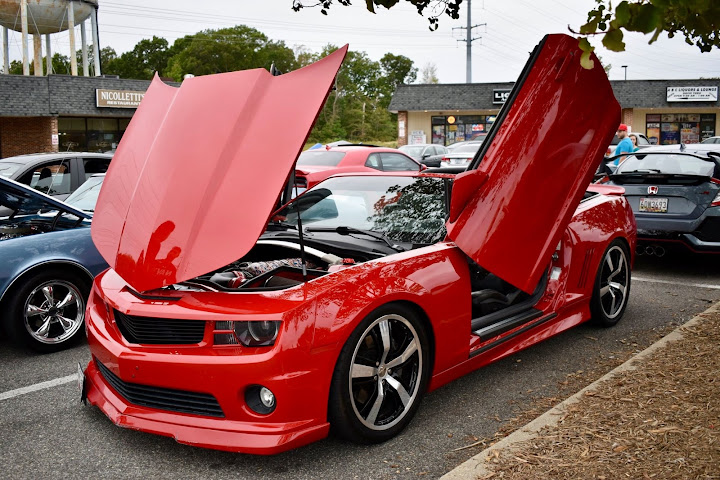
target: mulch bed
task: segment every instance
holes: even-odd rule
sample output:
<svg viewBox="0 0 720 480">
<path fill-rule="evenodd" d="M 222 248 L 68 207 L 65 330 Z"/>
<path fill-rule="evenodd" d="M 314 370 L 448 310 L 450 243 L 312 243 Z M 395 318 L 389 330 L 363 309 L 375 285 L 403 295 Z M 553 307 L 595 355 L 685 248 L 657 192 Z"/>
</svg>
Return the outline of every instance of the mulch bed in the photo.
<svg viewBox="0 0 720 480">
<path fill-rule="evenodd" d="M 589 392 L 577 403 L 570 406 L 556 427 L 547 427 L 531 440 L 501 451 L 493 451 L 487 466 L 491 473 L 480 478 L 506 478 L 515 480 L 562 479 L 591 479 L 608 480 L 621 478 L 640 479 L 720 479 L 720 341 L 720 311 L 703 314 L 704 319 L 693 327 L 685 327 L 682 339 L 668 344 L 639 363 L 636 369 L 624 372 Z"/>
</svg>

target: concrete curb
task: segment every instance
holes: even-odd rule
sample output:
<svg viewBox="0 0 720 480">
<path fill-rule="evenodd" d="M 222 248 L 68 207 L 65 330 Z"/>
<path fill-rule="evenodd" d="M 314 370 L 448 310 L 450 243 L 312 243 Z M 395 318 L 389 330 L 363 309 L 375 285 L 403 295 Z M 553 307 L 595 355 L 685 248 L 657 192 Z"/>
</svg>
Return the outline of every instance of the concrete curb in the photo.
<svg viewBox="0 0 720 480">
<path fill-rule="evenodd" d="M 481 478 L 492 473 L 486 466 L 487 459 L 493 456 L 493 451 L 509 448 L 519 443 L 536 437 L 543 428 L 556 426 L 558 422 L 566 413 L 568 406 L 578 402 L 587 392 L 596 390 L 600 384 L 619 375 L 623 372 L 635 369 L 637 364 L 649 355 L 664 347 L 669 343 L 683 338 L 683 330 L 699 324 L 707 313 L 720 312 L 720 301 L 703 312 L 699 314 L 627 361 L 619 366 L 530 422 L 468 460 L 441 477 L 441 480 L 464 480 Z"/>
</svg>

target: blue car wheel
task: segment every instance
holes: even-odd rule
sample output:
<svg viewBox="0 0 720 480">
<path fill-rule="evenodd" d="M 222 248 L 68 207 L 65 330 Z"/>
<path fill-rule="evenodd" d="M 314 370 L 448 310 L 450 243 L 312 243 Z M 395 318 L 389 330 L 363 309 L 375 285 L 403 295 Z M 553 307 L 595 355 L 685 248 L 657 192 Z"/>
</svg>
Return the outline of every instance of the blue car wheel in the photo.
<svg viewBox="0 0 720 480">
<path fill-rule="evenodd" d="M 91 286 L 86 280 L 71 272 L 64 272 L 59 267 L 39 271 L 25 278 L 9 293 L 10 297 L 8 313 L 4 320 L 7 334 L 17 342 L 24 344 L 37 351 L 46 353 L 58 351 L 70 346 L 82 337 L 86 303 Z"/>
</svg>

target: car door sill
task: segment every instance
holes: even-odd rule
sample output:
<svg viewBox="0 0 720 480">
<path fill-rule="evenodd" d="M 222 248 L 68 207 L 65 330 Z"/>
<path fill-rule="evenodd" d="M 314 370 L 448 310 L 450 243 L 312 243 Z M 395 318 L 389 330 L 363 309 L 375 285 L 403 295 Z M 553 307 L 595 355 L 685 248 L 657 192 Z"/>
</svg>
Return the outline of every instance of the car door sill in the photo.
<svg viewBox="0 0 720 480">
<path fill-rule="evenodd" d="M 536 309 L 532 309 L 527 311 L 507 319 L 507 320 L 491 326 L 484 328 L 473 333 L 483 339 L 499 335 L 519 326 L 525 324 L 525 326 L 506 336 L 498 339 L 491 343 L 471 352 L 469 356 L 471 358 L 512 339 L 517 336 L 531 329 L 555 318 L 557 314 L 553 313 L 543 316 L 541 311 Z"/>
</svg>

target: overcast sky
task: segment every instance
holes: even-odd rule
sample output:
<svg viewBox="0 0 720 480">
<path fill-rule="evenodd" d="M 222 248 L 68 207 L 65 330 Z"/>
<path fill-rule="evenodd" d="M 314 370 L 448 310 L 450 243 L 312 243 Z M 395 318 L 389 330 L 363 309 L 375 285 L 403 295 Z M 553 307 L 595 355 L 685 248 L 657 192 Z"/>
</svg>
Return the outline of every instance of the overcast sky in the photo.
<svg viewBox="0 0 720 480">
<path fill-rule="evenodd" d="M 404 55 L 412 59 L 418 69 L 430 63 L 435 64 L 440 83 L 464 83 L 466 72 L 466 47 L 456 38 L 464 38 L 465 31 L 452 29 L 467 24 L 467 0 L 461 7 L 461 18 L 455 21 L 442 14 L 439 30 L 429 32 L 427 18 L 418 15 L 415 8 L 405 1 L 390 10 L 379 7 L 375 15 L 365 10 L 365 0 L 356 0 L 350 8 L 335 4 L 324 17 L 317 8 L 307 8 L 296 13 L 291 10 L 292 0 L 127 0 L 99 0 L 100 45 L 113 47 L 119 54 L 132 49 L 139 40 L 157 35 L 165 38 L 171 43 L 177 38 L 205 29 L 215 29 L 241 24 L 254 27 L 274 40 L 282 40 L 290 47 L 303 46 L 316 52 L 328 43 L 339 45 L 349 43 L 351 50 L 366 52 L 372 59 L 378 60 L 387 52 Z M 546 33 L 568 32 L 568 25 L 576 28 L 585 23 L 588 11 L 594 7 L 596 0 L 472 0 L 472 24 L 486 24 L 475 29 L 472 55 L 472 82 L 515 81 L 531 50 Z M 650 35 L 626 34 L 626 52 L 616 53 L 603 50 L 598 37 L 592 41 L 605 64 L 611 63 L 610 79 L 622 80 L 627 69 L 627 79 L 683 79 L 720 77 L 720 50 L 702 54 L 697 47 L 686 45 L 683 38 L 668 39 L 664 33 L 654 45 L 647 45 Z M 69 52 L 68 33 L 53 35 L 53 49 L 65 54 Z M 11 59 L 21 59 L 20 33 L 10 32 Z"/>
</svg>

